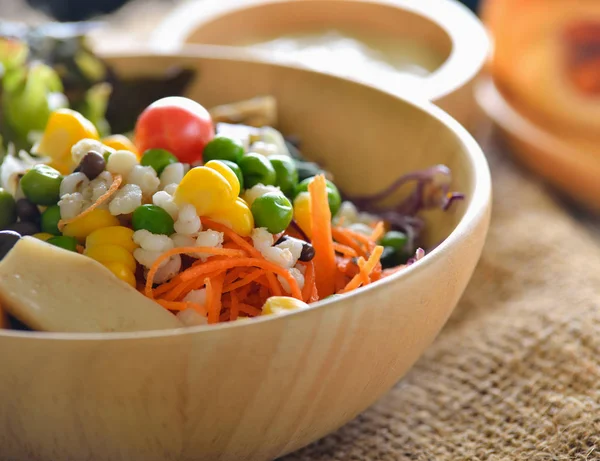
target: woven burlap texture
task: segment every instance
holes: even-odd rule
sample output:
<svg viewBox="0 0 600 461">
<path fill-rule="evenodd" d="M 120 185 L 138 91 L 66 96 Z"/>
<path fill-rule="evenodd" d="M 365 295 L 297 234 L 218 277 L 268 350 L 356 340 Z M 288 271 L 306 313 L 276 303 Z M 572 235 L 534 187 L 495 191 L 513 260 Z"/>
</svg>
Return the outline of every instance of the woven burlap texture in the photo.
<svg viewBox="0 0 600 461">
<path fill-rule="evenodd" d="M 547 193 L 543 187 L 492 148 L 486 150 L 491 163 L 494 186 L 493 218 L 486 246 L 475 274 L 463 298 L 449 322 L 436 341 L 406 377 L 376 405 L 332 435 L 282 460 L 289 461 L 520 460 L 600 460 L 600 249 L 593 236 Z"/>
</svg>

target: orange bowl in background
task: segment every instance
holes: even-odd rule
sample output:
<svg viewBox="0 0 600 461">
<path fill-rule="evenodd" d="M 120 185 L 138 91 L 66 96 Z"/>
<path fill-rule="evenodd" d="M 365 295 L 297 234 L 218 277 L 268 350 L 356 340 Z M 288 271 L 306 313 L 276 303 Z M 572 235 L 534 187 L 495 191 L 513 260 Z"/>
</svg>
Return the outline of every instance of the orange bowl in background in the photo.
<svg viewBox="0 0 600 461">
<path fill-rule="evenodd" d="M 507 137 L 514 153 L 523 163 L 571 197 L 592 210 L 600 211 L 600 183 L 598 179 L 600 171 L 600 2 L 593 0 L 488 0 L 483 4 L 481 14 L 493 40 L 493 52 L 487 65 L 492 78 L 481 82 L 476 89 L 476 99 L 485 112 L 500 128 Z"/>
</svg>

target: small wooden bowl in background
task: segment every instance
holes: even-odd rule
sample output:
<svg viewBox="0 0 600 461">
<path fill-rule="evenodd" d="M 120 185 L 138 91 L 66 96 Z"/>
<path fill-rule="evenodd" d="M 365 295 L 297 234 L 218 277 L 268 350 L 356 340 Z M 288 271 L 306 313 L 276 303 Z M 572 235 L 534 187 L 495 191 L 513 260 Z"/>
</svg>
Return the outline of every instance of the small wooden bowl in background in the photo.
<svg viewBox="0 0 600 461">
<path fill-rule="evenodd" d="M 397 78 L 402 84 L 395 88 L 388 86 L 383 89 L 404 94 L 417 95 L 435 103 L 469 129 L 473 128 L 480 114 L 473 98 L 473 85 L 488 56 L 489 41 L 485 30 L 475 15 L 459 2 L 452 0 L 418 1 L 410 0 L 268 0 L 200 0 L 182 4 L 158 26 L 150 42 L 152 48 L 161 51 L 177 50 L 186 44 L 209 44 L 236 47 L 268 37 L 315 30 L 341 29 L 397 39 L 408 39 L 425 46 L 441 57 L 441 65 L 428 76 L 416 79 Z M 264 57 L 272 52 L 243 47 L 248 55 Z M 352 76 L 342 76 L 365 82 L 364 70 L 358 69 Z M 301 64 L 278 52 L 275 56 L 279 62 Z M 369 79 L 368 83 L 378 85 L 376 81 Z"/>
<path fill-rule="evenodd" d="M 384 280 L 336 300 L 324 300 L 300 312 L 214 326 L 154 332 L 99 334 L 65 334 L 0 330 L 0 451 L 2 458 L 17 461 L 98 460 L 158 461 L 171 460 L 269 460 L 301 447 L 333 431 L 371 405 L 404 375 L 440 331 L 467 285 L 481 252 L 489 222 L 491 185 L 488 167 L 480 148 L 464 128 L 438 108 L 426 102 L 411 102 L 378 90 L 329 75 L 270 63 L 225 57 L 222 49 L 206 47 L 187 54 L 114 56 L 108 60 L 119 75 L 155 75 L 176 65 L 197 70 L 197 77 L 187 95 L 209 107 L 262 94 L 272 94 L 278 101 L 281 130 L 299 135 L 306 155 L 332 169 L 341 188 L 351 193 L 376 192 L 403 173 L 443 163 L 453 170 L 453 189 L 464 192 L 467 198 L 448 211 L 428 214 L 428 244 L 446 240 L 421 261 Z"/>
</svg>

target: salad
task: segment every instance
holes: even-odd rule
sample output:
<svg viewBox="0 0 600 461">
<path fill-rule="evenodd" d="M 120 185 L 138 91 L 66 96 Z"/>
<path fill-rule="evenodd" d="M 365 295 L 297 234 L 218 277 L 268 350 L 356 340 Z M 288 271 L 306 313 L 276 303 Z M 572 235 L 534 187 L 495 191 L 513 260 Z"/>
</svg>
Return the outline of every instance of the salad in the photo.
<svg viewBox="0 0 600 461">
<path fill-rule="evenodd" d="M 61 108 L 51 112 L 39 140 L 28 151 L 10 146 L 0 171 L 0 310 L 12 320 L 4 326 L 47 331 L 124 331 L 167 328 L 244 320 L 304 308 L 317 301 L 346 294 L 384 278 L 423 258 L 426 252 L 418 246 L 423 224 L 417 213 L 426 208 L 446 209 L 463 195 L 449 191 L 450 172 L 443 164 L 401 177 L 386 189 L 372 196 L 344 197 L 330 172 L 303 158 L 296 140 L 284 137 L 276 128 L 276 100 L 268 96 L 208 110 L 190 98 L 164 97 L 149 105 L 138 117 L 133 133 L 102 136 L 93 123 L 76 110 Z M 408 197 L 390 205 L 390 197 L 407 184 L 412 190 Z"/>
</svg>

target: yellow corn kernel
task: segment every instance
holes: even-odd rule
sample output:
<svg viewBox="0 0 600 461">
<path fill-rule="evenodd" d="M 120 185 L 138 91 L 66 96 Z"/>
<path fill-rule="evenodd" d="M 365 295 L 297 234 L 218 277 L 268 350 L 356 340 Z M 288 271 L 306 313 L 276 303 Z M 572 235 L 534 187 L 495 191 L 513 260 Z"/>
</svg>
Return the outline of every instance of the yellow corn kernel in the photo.
<svg viewBox="0 0 600 461">
<path fill-rule="evenodd" d="M 107 245 L 100 245 L 89 248 L 86 248 L 84 254 L 89 257 L 105 265 L 111 263 L 120 263 L 126 266 L 131 272 L 136 272 L 137 264 L 132 254 L 130 253 L 122 247 L 117 245 L 105 244 Z"/>
<path fill-rule="evenodd" d="M 272 296 L 266 300 L 262 308 L 262 315 L 278 314 L 292 310 L 308 308 L 308 304 L 307 304 L 302 301 L 292 297 L 280 296 Z"/>
<path fill-rule="evenodd" d="M 212 160 L 203 165 L 208 168 L 211 168 L 220 173 L 228 182 L 231 186 L 233 191 L 234 196 L 239 196 L 240 190 L 240 184 L 238 179 L 234 172 L 227 166 L 223 163 L 215 160 Z"/>
<path fill-rule="evenodd" d="M 46 241 L 51 238 L 55 236 L 53 235 L 48 233 L 40 232 L 42 233 L 37 233 L 32 235 L 32 237 L 36 238 L 43 241 Z"/>
<path fill-rule="evenodd" d="M 128 267 L 128 266 L 120 262 L 110 262 L 103 265 L 108 269 L 118 278 L 128 284 L 134 288 L 136 288 L 136 278 L 134 273 Z"/>
<path fill-rule="evenodd" d="M 112 226 L 110 227 L 104 227 L 96 230 L 87 236 L 86 241 L 86 247 L 89 248 L 96 246 L 109 244 L 121 246 L 129 252 L 132 253 L 138 246 L 133 240 L 134 231 L 132 229 L 122 226 Z"/>
<path fill-rule="evenodd" d="M 246 202 L 241 198 L 238 197 L 232 207 L 224 209 L 210 215 L 210 218 L 217 222 L 226 225 L 240 235 L 246 237 L 250 235 L 254 226 L 254 221 L 252 213 Z"/>
<path fill-rule="evenodd" d="M 311 212 L 311 205 L 310 194 L 307 192 L 301 192 L 295 199 L 293 203 L 294 215 L 294 219 L 296 222 L 308 237 L 312 237 L 312 232 L 311 225 L 312 221 Z"/>
<path fill-rule="evenodd" d="M 105 145 L 116 150 L 124 150 L 132 152 L 140 159 L 140 154 L 137 148 L 130 139 L 123 135 L 119 134 L 115 134 L 102 139 L 101 142 Z"/>
<path fill-rule="evenodd" d="M 77 238 L 79 241 L 84 242 L 87 236 L 98 229 L 114 226 L 119 226 L 120 222 L 115 216 L 111 215 L 109 211 L 105 209 L 101 209 L 97 208 L 86 214 L 84 214 L 77 218 L 72 222 L 66 225 L 63 230 L 63 235 Z"/>
<path fill-rule="evenodd" d="M 60 109 L 55 111 L 51 114 L 40 142 L 35 149 L 36 153 L 52 158 L 50 165 L 63 174 L 69 174 L 74 167 L 71 155 L 71 149 L 74 144 L 85 138 L 98 139 L 99 135 L 94 125 L 79 113 L 69 109 Z"/>
<path fill-rule="evenodd" d="M 202 166 L 191 169 L 184 177 L 178 186 L 174 196 L 174 201 L 179 205 L 186 203 L 194 205 L 199 216 L 206 216 L 210 214 L 233 206 L 236 197 L 231 186 L 222 174 L 211 168 Z"/>
</svg>

